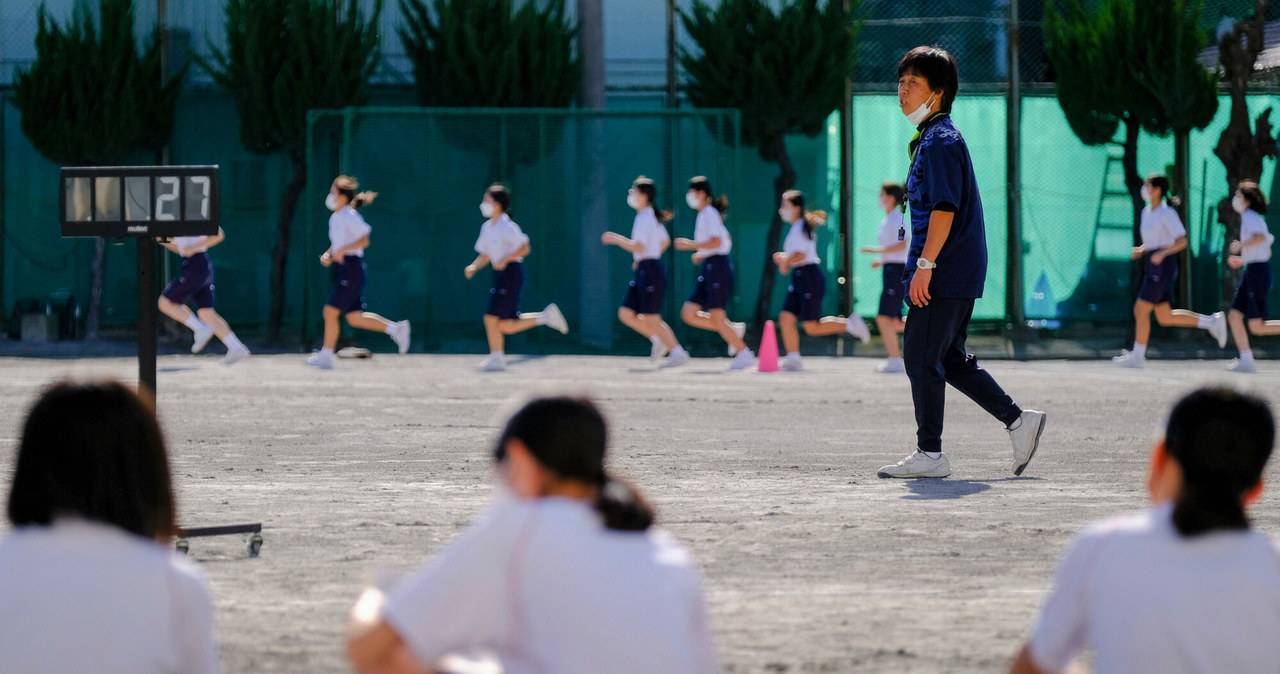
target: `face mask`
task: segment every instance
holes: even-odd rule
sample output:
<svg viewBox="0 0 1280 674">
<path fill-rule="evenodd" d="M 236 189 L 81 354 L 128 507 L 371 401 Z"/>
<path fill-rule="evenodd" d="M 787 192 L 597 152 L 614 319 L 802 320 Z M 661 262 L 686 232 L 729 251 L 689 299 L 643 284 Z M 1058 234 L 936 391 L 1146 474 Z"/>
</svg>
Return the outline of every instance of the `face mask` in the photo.
<svg viewBox="0 0 1280 674">
<path fill-rule="evenodd" d="M 1144 184 L 1140 190 L 1140 195 L 1141 199 L 1145 202 L 1150 202 L 1150 191 L 1148 187 Z"/>
<path fill-rule="evenodd" d="M 1248 209 L 1248 204 L 1241 194 L 1237 194 L 1233 197 L 1232 206 L 1237 213 L 1242 214 Z"/>
<path fill-rule="evenodd" d="M 494 214 L 495 210 L 494 205 L 488 202 L 482 202 L 479 207 L 483 217 L 492 218 Z"/>
<path fill-rule="evenodd" d="M 696 194 L 691 192 L 686 194 L 686 202 L 689 207 L 696 210 L 698 209 L 699 199 Z"/>
<path fill-rule="evenodd" d="M 640 200 L 636 194 L 628 194 L 626 203 L 630 208 L 635 209 L 639 208 L 640 204 Z"/>
<path fill-rule="evenodd" d="M 931 111 L 931 104 L 934 100 L 934 96 L 931 95 L 929 99 L 923 103 L 913 112 L 908 114 L 907 118 L 910 123 L 914 125 L 919 125 L 927 118 Z"/>
<path fill-rule="evenodd" d="M 325 205 L 329 211 L 334 211 L 338 210 L 337 197 L 332 193 L 327 195 L 325 201 Z"/>
</svg>

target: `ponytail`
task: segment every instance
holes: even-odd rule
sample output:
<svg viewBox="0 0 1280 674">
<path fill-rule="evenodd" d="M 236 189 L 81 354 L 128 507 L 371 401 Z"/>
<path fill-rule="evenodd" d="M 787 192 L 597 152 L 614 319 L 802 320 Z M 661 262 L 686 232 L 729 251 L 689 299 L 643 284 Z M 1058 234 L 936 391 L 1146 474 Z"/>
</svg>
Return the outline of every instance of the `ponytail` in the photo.
<svg viewBox="0 0 1280 674">
<path fill-rule="evenodd" d="M 663 210 L 658 207 L 656 203 L 657 199 L 657 193 L 656 184 L 650 179 L 641 174 L 633 183 L 633 189 L 645 195 L 648 201 L 649 207 L 653 208 L 656 217 L 660 223 L 669 223 L 674 217 L 674 212 L 667 210 Z"/>
<path fill-rule="evenodd" d="M 709 200 L 711 205 L 719 212 L 722 218 L 726 215 L 729 204 L 727 196 L 712 197 L 713 190 L 707 177 L 703 176 L 696 176 L 689 180 L 689 189 L 699 191 L 706 195 Z"/>
<path fill-rule="evenodd" d="M 368 191 L 357 193 L 351 201 L 352 208 L 358 210 L 364 206 L 371 204 L 378 195 L 378 192 Z"/>
<path fill-rule="evenodd" d="M 659 222 L 663 224 L 671 222 L 674 218 L 674 213 L 669 210 L 659 209 L 654 206 L 655 215 Z"/>
<path fill-rule="evenodd" d="M 639 532 L 647 530 L 655 521 L 655 511 L 631 483 L 606 475 L 603 484 L 600 488 L 593 507 L 601 516 L 607 529 L 617 531 Z"/>
<path fill-rule="evenodd" d="M 804 231 L 807 238 L 811 241 L 815 239 L 817 227 L 826 224 L 829 215 L 823 210 L 810 211 L 805 208 L 805 200 L 802 191 L 792 189 L 783 193 L 781 198 L 800 210 L 802 220 L 804 224 Z"/>
<path fill-rule="evenodd" d="M 721 215 L 723 217 L 727 214 L 727 210 L 729 206 L 729 202 L 727 196 L 723 195 L 711 200 L 711 204 Z"/>
</svg>

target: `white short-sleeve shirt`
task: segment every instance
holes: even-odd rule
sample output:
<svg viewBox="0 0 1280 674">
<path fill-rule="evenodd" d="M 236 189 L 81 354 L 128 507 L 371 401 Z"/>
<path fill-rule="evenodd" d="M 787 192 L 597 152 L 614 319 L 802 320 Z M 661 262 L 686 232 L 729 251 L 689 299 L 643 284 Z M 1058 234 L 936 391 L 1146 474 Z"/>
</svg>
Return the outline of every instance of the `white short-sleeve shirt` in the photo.
<svg viewBox="0 0 1280 674">
<path fill-rule="evenodd" d="M 724 224 L 721 214 L 714 206 L 709 204 L 698 213 L 696 220 L 694 241 L 698 243 L 707 242 L 716 237 L 720 237 L 720 244 L 717 248 L 699 251 L 703 257 L 718 255 L 728 255 L 732 247 L 732 241 L 728 231 Z"/>
<path fill-rule="evenodd" d="M 1171 521 L 1172 506 L 1167 505 L 1090 527 L 1071 544 L 1056 572 L 1053 586 L 1031 635 L 1030 653 L 1037 666 L 1048 671 L 1061 671 L 1084 649 L 1096 652 L 1095 672 L 1158 672 L 1168 674 L 1219 672 L 1273 674 L 1280 670 L 1280 545 L 1255 530 L 1214 532 L 1190 538 L 1179 536 Z"/>
<path fill-rule="evenodd" d="M 488 220 L 482 225 L 480 233 L 473 249 L 478 253 L 487 256 L 492 261 L 499 260 L 511 254 L 529 242 L 529 237 L 523 233 L 520 228 L 506 213 L 502 213 L 497 219 Z M 517 258 L 513 261 L 521 262 L 524 258 Z"/>
<path fill-rule="evenodd" d="M 1176 211 L 1166 203 L 1162 201 L 1157 207 L 1146 206 L 1141 213 L 1140 234 L 1143 245 L 1148 252 L 1172 246 L 1179 237 L 1185 236 L 1187 232 Z"/>
<path fill-rule="evenodd" d="M 349 205 L 332 213 L 329 220 L 329 237 L 331 245 L 331 250 L 337 250 L 362 238 L 371 232 L 371 228 L 355 208 Z M 365 251 L 361 248 L 345 253 L 344 256 L 363 257 Z"/>
<path fill-rule="evenodd" d="M 784 240 L 783 253 L 789 257 L 798 252 L 804 255 L 801 261 L 792 265 L 793 267 L 814 264 L 820 262 L 816 252 L 817 243 L 816 238 L 816 228 L 814 238 L 810 239 L 805 232 L 805 221 L 801 219 L 792 224 Z"/>
<path fill-rule="evenodd" d="M 706 614 L 701 579 L 687 550 L 663 531 L 621 532 L 607 530 L 589 503 L 553 497 L 497 504 L 434 559 L 390 591 L 383 616 L 424 666 L 432 666 L 448 654 L 487 652 L 499 658 L 507 674 L 652 674 L 708 674 L 721 671 Z"/>
<path fill-rule="evenodd" d="M 632 254 L 635 261 L 654 259 L 659 259 L 661 256 L 663 244 L 669 241 L 669 235 L 666 229 L 658 219 L 652 207 L 648 207 L 636 214 L 630 238 L 634 241 L 643 245 L 643 249 Z"/>
<path fill-rule="evenodd" d="M 188 256 L 207 251 L 208 247 L 204 245 L 205 241 L 210 237 L 202 235 L 200 236 L 179 236 L 172 239 L 175 246 L 177 246 L 183 255 Z"/>
<path fill-rule="evenodd" d="M 218 658 L 214 635 L 214 611 L 204 579 L 196 566 L 166 547 L 105 524 L 63 517 L 50 526 L 20 526 L 0 541 L 0 671 L 30 674 L 81 672 L 100 674 L 201 674 L 218 672 Z"/>
<path fill-rule="evenodd" d="M 882 220 L 877 239 L 878 247 L 885 248 L 899 244 L 899 231 L 904 228 L 904 221 L 901 209 L 895 208 L 887 212 Z M 906 228 L 904 236 L 908 245 L 903 247 L 900 251 L 881 254 L 881 263 L 886 264 L 906 264 L 911 235 L 910 229 Z"/>
<path fill-rule="evenodd" d="M 1267 262 L 1271 256 L 1271 247 L 1275 238 L 1269 231 L 1265 219 L 1259 214 L 1251 209 L 1247 209 L 1241 216 L 1241 231 L 1239 241 L 1247 242 L 1258 234 L 1266 236 L 1264 243 L 1243 246 L 1240 254 L 1244 262 L 1248 263 Z"/>
</svg>

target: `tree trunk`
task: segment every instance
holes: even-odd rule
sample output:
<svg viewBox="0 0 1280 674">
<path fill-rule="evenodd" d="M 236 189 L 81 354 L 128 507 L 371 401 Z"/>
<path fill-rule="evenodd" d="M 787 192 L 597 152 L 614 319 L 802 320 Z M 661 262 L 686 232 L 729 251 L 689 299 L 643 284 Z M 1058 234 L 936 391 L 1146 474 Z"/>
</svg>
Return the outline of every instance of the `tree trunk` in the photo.
<svg viewBox="0 0 1280 674">
<path fill-rule="evenodd" d="M 772 260 L 772 254 L 778 250 L 783 222 L 775 207 L 766 236 L 764 252 L 764 261 L 755 311 L 753 318 L 756 325 L 762 325 L 768 318 L 777 271 Z M 775 137 L 774 148 L 780 172 L 774 181 L 775 205 L 780 204 L 782 194 L 794 187 L 796 176 L 793 165 L 786 150 L 784 137 L 780 134 Z"/>
<path fill-rule="evenodd" d="M 98 236 L 95 240 L 94 257 L 91 264 L 91 282 L 90 299 L 86 321 L 86 333 L 85 337 L 87 341 L 95 341 L 99 339 L 99 334 L 102 292 L 105 269 L 105 261 L 106 239 Z"/>
<path fill-rule="evenodd" d="M 1188 232 L 1190 232 L 1189 189 L 1188 163 L 1189 159 L 1189 130 L 1174 130 L 1175 153 L 1173 171 L 1171 178 L 1171 192 L 1178 196 L 1174 207 Z M 1176 306 L 1183 308 L 1191 308 L 1191 275 L 1192 269 L 1191 260 L 1192 246 L 1189 239 L 1187 246 L 1177 256 L 1180 272 L 1176 281 L 1175 298 Z"/>
<path fill-rule="evenodd" d="M 305 185 L 307 170 L 305 163 L 297 157 L 290 157 L 294 172 L 293 177 L 286 189 L 277 226 L 277 238 L 272 255 L 271 286 L 271 298 L 267 337 L 270 344 L 279 345 L 284 306 L 285 288 L 285 273 L 290 240 L 290 229 L 300 195 Z"/>
<path fill-rule="evenodd" d="M 1140 124 L 1132 118 L 1124 119 L 1125 126 L 1125 139 L 1123 145 L 1122 163 L 1125 184 L 1130 194 L 1133 208 L 1133 228 L 1132 239 L 1135 247 L 1141 244 L 1140 223 L 1144 202 L 1141 196 L 1141 188 L 1144 182 L 1137 169 L 1137 146 L 1140 130 Z M 1143 262 L 1138 260 L 1131 264 L 1130 286 L 1131 304 L 1136 300 L 1143 276 Z M 1136 324 L 1130 315 L 1127 343 L 1132 344 L 1136 329 Z"/>
</svg>

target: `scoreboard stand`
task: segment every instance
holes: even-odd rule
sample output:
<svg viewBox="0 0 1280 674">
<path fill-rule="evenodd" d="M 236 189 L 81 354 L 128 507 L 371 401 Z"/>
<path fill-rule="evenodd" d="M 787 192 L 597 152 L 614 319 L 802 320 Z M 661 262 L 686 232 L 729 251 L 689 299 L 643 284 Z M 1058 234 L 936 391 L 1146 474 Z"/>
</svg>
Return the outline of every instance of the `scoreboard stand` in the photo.
<svg viewBox="0 0 1280 674">
<path fill-rule="evenodd" d="M 137 242 L 139 383 L 156 393 L 157 310 L 155 256 L 155 240 L 183 236 L 217 235 L 221 213 L 217 165 L 190 166 L 66 167 L 61 168 L 59 202 L 62 237 L 136 238 Z M 180 529 L 175 547 L 184 553 L 188 550 L 188 538 L 204 536 L 245 534 L 250 557 L 256 557 L 262 544 L 261 523 Z"/>
</svg>

